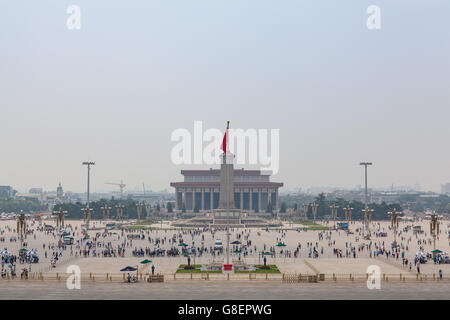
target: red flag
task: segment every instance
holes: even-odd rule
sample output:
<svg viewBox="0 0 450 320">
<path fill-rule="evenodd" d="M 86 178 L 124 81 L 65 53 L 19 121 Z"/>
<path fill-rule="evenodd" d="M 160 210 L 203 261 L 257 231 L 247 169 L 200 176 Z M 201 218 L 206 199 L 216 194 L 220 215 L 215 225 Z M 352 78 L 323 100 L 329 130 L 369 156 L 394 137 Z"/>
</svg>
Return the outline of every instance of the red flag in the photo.
<svg viewBox="0 0 450 320">
<path fill-rule="evenodd" d="M 225 135 L 224 135 L 222 144 L 221 149 L 222 149 L 224 153 L 226 153 L 227 141 L 227 131 L 229 130 L 226 130 L 225 133 Z"/>
<path fill-rule="evenodd" d="M 229 121 L 227 121 L 227 126 L 224 137 L 223 136 L 223 140 L 221 148 L 226 155 L 227 145 L 227 138 L 229 125 Z"/>
</svg>

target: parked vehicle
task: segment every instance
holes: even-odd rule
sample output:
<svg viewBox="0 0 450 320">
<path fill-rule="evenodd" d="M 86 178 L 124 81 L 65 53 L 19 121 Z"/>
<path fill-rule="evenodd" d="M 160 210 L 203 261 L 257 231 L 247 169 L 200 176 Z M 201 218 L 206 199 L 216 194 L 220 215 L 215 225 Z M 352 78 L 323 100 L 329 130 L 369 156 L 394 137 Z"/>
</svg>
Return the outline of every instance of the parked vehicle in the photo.
<svg viewBox="0 0 450 320">
<path fill-rule="evenodd" d="M 215 240 L 214 249 L 221 249 L 223 248 L 222 241 L 223 240 L 217 239 Z"/>
</svg>

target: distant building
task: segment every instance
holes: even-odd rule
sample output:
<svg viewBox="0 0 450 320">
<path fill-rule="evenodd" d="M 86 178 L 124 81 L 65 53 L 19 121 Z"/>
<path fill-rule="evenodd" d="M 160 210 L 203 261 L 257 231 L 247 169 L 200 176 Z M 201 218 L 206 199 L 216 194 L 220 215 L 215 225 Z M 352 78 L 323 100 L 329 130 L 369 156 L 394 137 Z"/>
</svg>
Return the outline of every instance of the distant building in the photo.
<svg viewBox="0 0 450 320">
<path fill-rule="evenodd" d="M 13 197 L 14 196 L 14 192 L 12 187 L 10 186 L 0 186 L 0 200 L 6 200 Z"/>
<path fill-rule="evenodd" d="M 172 182 L 170 185 L 175 188 L 176 210 L 181 210 L 184 204 L 186 211 L 192 211 L 196 208 L 200 211 L 212 210 L 219 208 L 220 170 L 211 170 L 182 170 L 181 173 L 184 177 L 184 182 Z M 264 174 L 259 170 L 234 170 L 234 198 L 235 208 L 246 211 L 261 212 L 265 212 L 270 202 L 274 210 L 278 209 L 278 189 L 283 186 L 283 183 L 271 182 L 269 174 Z"/>
<path fill-rule="evenodd" d="M 43 194 L 43 189 L 41 188 L 31 188 L 29 191 L 30 194 Z"/>
<path fill-rule="evenodd" d="M 63 188 L 62 187 L 60 182 L 57 188 L 56 194 L 56 198 L 61 201 L 63 200 L 64 194 Z"/>
<path fill-rule="evenodd" d="M 441 186 L 441 193 L 444 194 L 450 194 L 450 183 L 447 183 Z"/>
</svg>

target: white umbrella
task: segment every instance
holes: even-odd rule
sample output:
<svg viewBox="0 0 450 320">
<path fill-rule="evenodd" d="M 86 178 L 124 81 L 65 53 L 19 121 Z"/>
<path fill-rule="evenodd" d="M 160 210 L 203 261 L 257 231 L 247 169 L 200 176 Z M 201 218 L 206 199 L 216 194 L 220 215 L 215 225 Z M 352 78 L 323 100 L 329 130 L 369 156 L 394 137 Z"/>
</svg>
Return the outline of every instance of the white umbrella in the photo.
<svg viewBox="0 0 450 320">
<path fill-rule="evenodd" d="M 10 253 L 6 250 L 2 251 L 1 250 L 0 254 L 4 255 L 8 255 Z"/>
<path fill-rule="evenodd" d="M 27 255 L 37 255 L 37 252 L 35 251 L 29 251 L 28 250 Z"/>
</svg>

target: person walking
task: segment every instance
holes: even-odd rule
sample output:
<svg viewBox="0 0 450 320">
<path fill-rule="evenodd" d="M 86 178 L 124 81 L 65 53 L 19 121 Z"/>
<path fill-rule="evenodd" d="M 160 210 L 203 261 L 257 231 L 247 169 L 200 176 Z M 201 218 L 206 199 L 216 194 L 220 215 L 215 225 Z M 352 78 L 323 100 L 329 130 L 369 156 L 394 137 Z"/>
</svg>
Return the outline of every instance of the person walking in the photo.
<svg viewBox="0 0 450 320">
<path fill-rule="evenodd" d="M 151 270 L 152 268 L 152 275 L 154 275 L 155 267 L 153 264 Z"/>
</svg>

